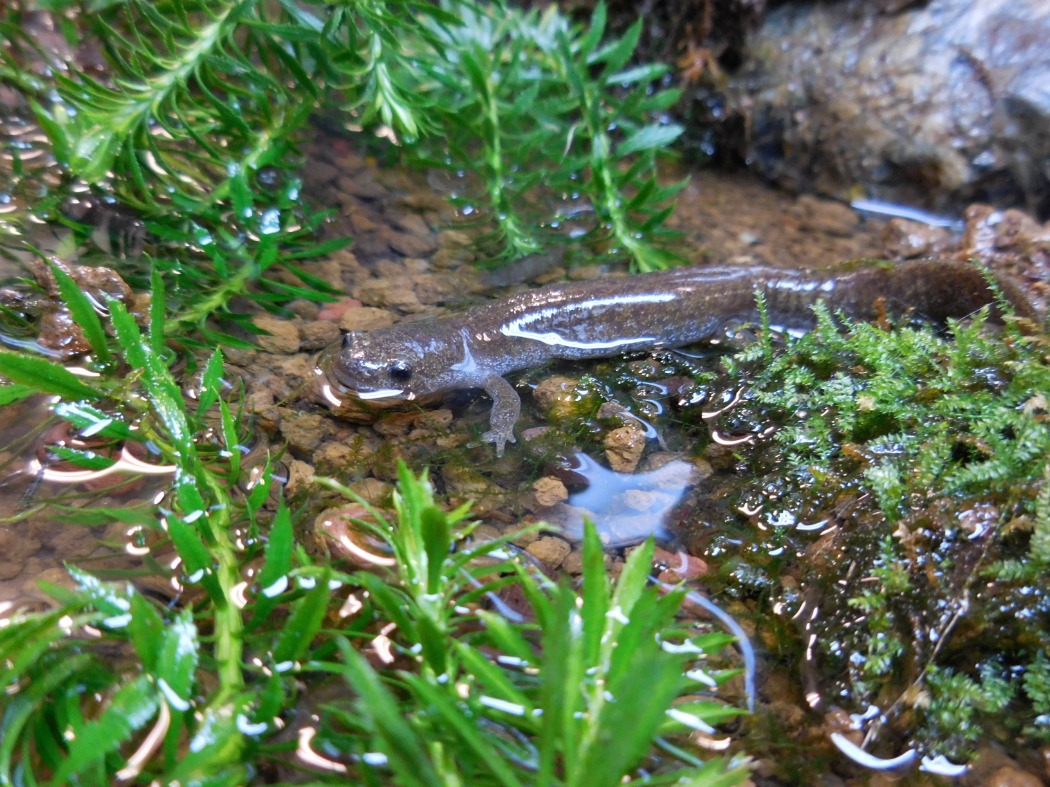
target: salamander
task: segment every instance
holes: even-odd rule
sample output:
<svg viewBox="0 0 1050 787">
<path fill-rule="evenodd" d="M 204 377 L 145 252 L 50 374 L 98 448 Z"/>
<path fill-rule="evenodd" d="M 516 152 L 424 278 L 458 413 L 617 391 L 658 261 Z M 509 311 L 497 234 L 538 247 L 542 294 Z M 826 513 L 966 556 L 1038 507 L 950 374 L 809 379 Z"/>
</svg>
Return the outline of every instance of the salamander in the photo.
<svg viewBox="0 0 1050 787">
<path fill-rule="evenodd" d="M 520 398 L 505 375 L 560 359 L 588 359 L 632 352 L 685 346 L 714 336 L 730 320 L 757 320 L 756 293 L 763 293 L 770 322 L 791 329 L 809 329 L 815 321 L 811 306 L 819 301 L 860 320 L 873 319 L 883 306 L 891 310 L 912 309 L 934 322 L 965 316 L 997 300 L 983 272 L 970 264 L 951 261 L 915 261 L 891 266 L 870 264 L 819 272 L 752 266 L 683 267 L 646 274 L 556 284 L 491 301 L 458 314 L 362 333 L 348 332 L 330 370 L 335 382 L 361 399 L 381 403 L 393 400 L 415 401 L 457 389 L 483 388 L 493 400 L 489 429 L 482 438 L 495 444 L 497 456 L 502 456 L 506 443 L 515 441 L 513 430 L 520 415 Z M 1036 318 L 1036 313 L 1018 286 L 1005 278 L 996 284 L 1020 317 Z"/>
</svg>

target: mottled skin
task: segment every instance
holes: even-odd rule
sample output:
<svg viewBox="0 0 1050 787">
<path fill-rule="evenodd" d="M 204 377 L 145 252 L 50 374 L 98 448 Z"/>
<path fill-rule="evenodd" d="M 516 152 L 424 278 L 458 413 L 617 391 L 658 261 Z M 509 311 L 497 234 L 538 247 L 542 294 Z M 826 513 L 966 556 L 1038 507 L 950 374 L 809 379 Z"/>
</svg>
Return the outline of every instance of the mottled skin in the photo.
<svg viewBox="0 0 1050 787">
<path fill-rule="evenodd" d="M 845 271 L 811 272 L 753 266 L 680 268 L 642 275 L 557 284 L 483 304 L 468 311 L 429 321 L 347 335 L 332 370 L 337 382 L 367 401 L 412 400 L 462 388 L 483 388 L 494 401 L 489 430 L 484 436 L 502 456 L 506 442 L 516 441 L 512 430 L 520 415 L 520 398 L 504 377 L 509 373 L 545 364 L 554 359 L 586 359 L 628 352 L 680 347 L 711 337 L 730 319 L 756 320 L 755 292 L 763 292 L 772 323 L 803 330 L 813 326 L 812 305 L 819 300 L 858 319 L 873 319 L 881 303 L 892 312 L 908 308 L 935 322 L 968 315 L 995 299 L 981 271 L 963 262 L 906 262 L 895 266 L 866 265 Z M 1034 311 L 1016 285 L 1001 280 L 1000 287 L 1021 316 L 1034 317 Z"/>
</svg>

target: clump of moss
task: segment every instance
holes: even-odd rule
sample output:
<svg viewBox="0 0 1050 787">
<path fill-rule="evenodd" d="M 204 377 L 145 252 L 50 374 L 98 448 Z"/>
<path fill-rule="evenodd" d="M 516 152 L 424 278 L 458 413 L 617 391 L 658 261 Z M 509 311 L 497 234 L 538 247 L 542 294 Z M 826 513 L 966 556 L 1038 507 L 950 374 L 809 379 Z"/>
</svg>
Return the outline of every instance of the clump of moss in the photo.
<svg viewBox="0 0 1050 787">
<path fill-rule="evenodd" d="M 862 709 L 874 703 L 888 716 L 885 728 L 927 752 L 965 758 L 993 724 L 1018 741 L 1046 740 L 1050 693 L 1050 600 L 1046 580 L 1050 558 L 1050 374 L 1044 338 L 1025 335 L 1015 321 L 991 330 L 985 313 L 942 330 L 908 323 L 890 331 L 873 324 L 848 324 L 818 307 L 816 329 L 781 351 L 769 335 L 725 361 L 730 372 L 749 380 L 743 411 L 758 424 L 779 424 L 772 438 L 739 458 L 758 479 L 749 499 L 765 501 L 768 524 L 827 519 L 819 541 L 795 532 L 802 591 L 783 595 L 782 613 L 791 616 L 809 599 L 807 634 L 815 636 L 814 666 L 825 701 Z M 902 744 L 885 735 L 887 753 Z M 1011 702 L 1014 706 L 1007 721 L 998 713 Z"/>
</svg>

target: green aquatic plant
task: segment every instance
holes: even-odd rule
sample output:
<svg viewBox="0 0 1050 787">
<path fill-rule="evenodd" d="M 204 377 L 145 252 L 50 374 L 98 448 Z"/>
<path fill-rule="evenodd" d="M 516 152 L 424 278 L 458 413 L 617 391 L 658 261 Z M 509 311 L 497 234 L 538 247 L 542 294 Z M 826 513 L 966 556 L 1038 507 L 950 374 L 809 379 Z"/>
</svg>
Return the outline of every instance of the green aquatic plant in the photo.
<svg viewBox="0 0 1050 787">
<path fill-rule="evenodd" d="M 357 501 L 362 510 L 349 525 L 387 547 L 370 571 L 313 561 L 295 513 L 284 504 L 268 459 L 243 467 L 240 450 L 246 438 L 236 391 L 224 392 L 222 352 L 215 351 L 202 369 L 196 402 L 189 406 L 168 365 L 164 286 L 154 273 L 151 315 L 145 333 L 121 303 L 108 301 L 109 331 L 96 316 L 86 320 L 96 377 L 82 378 L 50 360 L 0 351 L 1 398 L 8 403 L 40 391 L 52 395 L 54 414 L 94 440 L 148 443 L 155 462 L 169 464 L 174 480 L 155 508 L 147 500 L 136 510 L 44 501 L 34 513 L 55 516 L 72 528 L 107 521 L 136 522 L 145 562 L 139 574 L 153 573 L 175 590 L 170 600 L 143 593 L 135 582 L 105 579 L 71 565 L 71 585 L 45 584 L 53 604 L 45 611 L 7 609 L 0 625 L 0 784 L 137 781 L 234 785 L 310 775 L 315 783 L 459 783 L 615 785 L 633 781 L 730 786 L 746 778 L 744 764 L 724 759 L 703 762 L 683 744 L 686 732 L 733 718 L 740 711 L 719 701 L 710 688 L 732 675 L 708 663 L 731 639 L 677 623 L 680 593 L 662 594 L 648 582 L 653 545 L 637 549 L 614 584 L 606 574 L 600 541 L 592 528 L 585 538 L 583 588 L 553 582 L 509 551 L 509 537 L 477 540 L 467 507 L 443 510 L 426 478 L 399 466 L 392 515 L 366 505 L 333 479 L 322 484 Z M 102 449 L 63 452 L 62 459 L 92 470 L 113 462 Z M 72 310 L 85 315 L 86 297 L 62 279 Z M 526 605 L 512 610 L 497 595 L 513 583 Z M 288 725 L 295 725 L 298 747 L 289 747 Z"/>
<path fill-rule="evenodd" d="M 813 634 L 826 670 L 826 690 L 848 696 L 859 708 L 874 702 L 892 717 L 907 715 L 922 751 L 964 757 L 972 753 L 974 742 L 1002 720 L 1000 710 L 1012 700 L 1010 732 L 1039 738 L 1041 667 L 1049 643 L 1047 627 L 1018 622 L 1045 619 L 1050 511 L 1050 424 L 1044 391 L 1050 390 L 1050 366 L 1041 334 L 1008 318 L 1002 327 L 989 327 L 986 311 L 939 331 L 929 326 L 856 324 L 817 306 L 817 328 L 782 348 L 767 329 L 760 340 L 726 361 L 730 371 L 748 380 L 747 403 L 756 424 L 778 423 L 773 439 L 747 459 L 761 480 L 805 514 L 838 527 L 825 548 L 847 556 L 848 576 L 835 561 L 802 568 L 805 585 L 820 593 L 820 615 L 814 613 Z M 803 539 L 791 537 L 800 553 L 807 547 Z M 799 596 L 785 608 L 797 609 Z"/>
<path fill-rule="evenodd" d="M 656 157 L 682 133 L 679 125 L 658 120 L 679 98 L 679 91 L 650 89 L 668 71 L 666 65 L 630 65 L 641 33 L 641 19 L 620 38 L 605 38 L 606 9 L 600 2 L 585 29 L 572 24 L 552 5 L 544 13 L 507 8 L 496 14 L 459 6 L 462 23 L 433 30 L 444 46 L 445 57 L 424 63 L 425 70 L 441 88 L 430 114 L 456 133 L 420 141 L 425 163 L 476 173 L 485 184 L 489 211 L 508 254 L 515 256 L 540 251 L 551 239 L 551 231 L 584 218 L 593 246 L 606 249 L 612 256 L 627 256 L 638 271 L 665 267 L 676 260 L 656 242 L 667 233 L 660 228 L 671 210 L 671 200 L 683 184 L 659 186 L 656 176 Z M 551 200 L 567 205 L 567 213 L 549 215 Z"/>
<path fill-rule="evenodd" d="M 327 111 L 338 125 L 393 136 L 411 157 L 433 167 L 476 173 L 484 189 L 469 198 L 491 219 L 506 256 L 532 253 L 556 238 L 545 228 L 562 221 L 548 204 L 562 199 L 591 205 L 593 243 L 643 269 L 667 265 L 673 258 L 660 248 L 661 228 L 677 188 L 656 184 L 655 155 L 679 135 L 681 128 L 658 117 L 678 99 L 676 91 L 650 89 L 667 67 L 629 65 L 640 34 L 640 22 L 619 39 L 605 37 L 605 10 L 600 4 L 588 28 L 573 25 L 553 7 L 545 14 L 519 12 L 496 2 L 483 7 L 452 1 L 436 4 L 381 0 L 365 4 L 239 0 L 118 0 L 97 4 L 66 1 L 46 5 L 65 12 L 62 29 L 72 45 L 87 37 L 105 58 L 107 70 L 102 76 L 57 65 L 45 78 L 32 65 L 56 59 L 23 29 L 33 3 L 6 8 L 0 22 L 8 40 L 0 46 L 0 77 L 22 93 L 68 174 L 135 210 L 155 228 L 192 222 L 213 238 L 228 220 L 243 224 L 237 196 L 268 172 L 292 173 L 299 162 L 295 147 L 312 112 Z M 248 247 L 260 236 L 249 227 L 242 227 Z M 286 208 L 279 226 L 294 224 Z"/>
</svg>

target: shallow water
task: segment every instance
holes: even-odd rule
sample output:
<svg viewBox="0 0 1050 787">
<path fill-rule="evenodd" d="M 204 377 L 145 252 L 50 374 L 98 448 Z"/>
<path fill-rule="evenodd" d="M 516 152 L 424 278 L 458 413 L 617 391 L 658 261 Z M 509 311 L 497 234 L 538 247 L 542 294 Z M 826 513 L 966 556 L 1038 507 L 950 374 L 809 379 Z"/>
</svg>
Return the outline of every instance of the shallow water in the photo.
<svg viewBox="0 0 1050 787">
<path fill-rule="evenodd" d="M 800 597 L 798 565 L 819 550 L 831 530 L 821 509 L 800 512 L 742 474 L 737 455 L 768 437 L 768 425 L 751 423 L 738 409 L 741 392 L 728 381 L 701 387 L 692 376 L 717 370 L 720 348 L 574 364 L 524 373 L 515 379 L 525 405 L 516 443 L 498 461 L 479 435 L 487 426 L 489 401 L 475 392 L 459 392 L 419 409 L 336 412 L 318 390 L 317 357 L 347 329 L 363 329 L 416 320 L 567 275 L 557 254 L 491 274 L 474 266 L 478 215 L 463 216 L 447 204 L 448 179 L 381 167 L 350 139 L 319 140 L 306 171 L 306 193 L 337 210 L 328 232 L 356 239 L 349 249 L 303 267 L 348 294 L 345 299 L 323 307 L 298 301 L 281 321 L 260 314 L 255 323 L 269 331 L 255 350 L 228 350 L 229 369 L 248 382 L 247 405 L 265 442 L 288 445 L 289 496 L 307 507 L 309 522 L 330 501 L 310 498 L 309 474 L 331 474 L 378 504 L 389 494 L 398 457 L 414 468 L 429 467 L 436 486 L 453 504 L 472 498 L 476 515 L 495 533 L 543 518 L 564 526 L 566 533 L 517 543 L 552 571 L 579 572 L 578 532 L 582 515 L 595 517 L 617 562 L 623 549 L 653 533 L 662 540 L 667 568 L 700 589 L 720 589 L 719 602 L 752 636 L 764 661 L 759 671 L 765 710 L 740 741 L 743 748 L 766 758 L 758 773 L 770 783 L 791 783 L 791 773 L 817 751 L 830 762 L 841 762 L 829 739 L 840 711 L 806 702 L 813 675 L 797 676 L 799 631 L 769 603 Z M 0 530 L 0 604 L 41 603 L 36 581 L 67 582 L 62 563 L 71 562 L 106 576 L 137 576 L 154 594 L 175 594 L 163 579 L 141 579 L 154 566 L 165 567 L 165 554 L 153 553 L 134 524 L 71 525 L 60 513 L 33 510 L 40 500 L 149 510 L 168 482 L 162 473 L 131 488 L 87 490 L 90 480 L 64 478 L 40 458 L 50 428 L 46 403 L 5 409 L 0 507 L 7 517 Z M 891 256 L 884 219 L 865 218 L 843 204 L 778 192 L 746 176 L 694 172 L 670 224 L 682 234 L 680 251 L 692 261 L 822 268 L 853 258 Z M 567 271 L 569 278 L 601 278 L 612 269 L 583 263 Z M 730 689 L 743 699 L 742 680 Z"/>
</svg>

